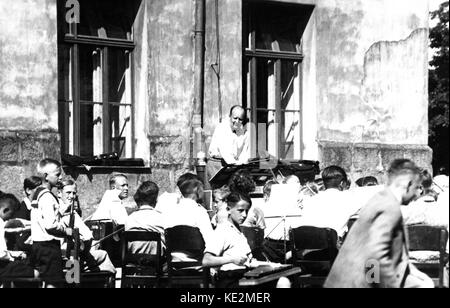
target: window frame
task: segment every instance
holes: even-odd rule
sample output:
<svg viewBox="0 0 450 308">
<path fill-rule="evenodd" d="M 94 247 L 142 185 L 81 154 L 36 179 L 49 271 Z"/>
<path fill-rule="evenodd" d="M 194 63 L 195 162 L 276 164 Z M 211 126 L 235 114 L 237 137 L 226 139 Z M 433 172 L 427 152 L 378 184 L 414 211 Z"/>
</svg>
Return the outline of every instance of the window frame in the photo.
<svg viewBox="0 0 450 308">
<path fill-rule="evenodd" d="M 243 105 L 251 114 L 250 119 L 254 124 L 255 133 L 252 131 L 251 152 L 254 157 L 258 157 L 261 153 L 259 153 L 258 140 L 259 133 L 258 112 L 262 111 L 275 112 L 275 119 L 276 123 L 282 123 L 282 119 L 283 113 L 297 113 L 301 121 L 302 115 L 303 98 L 302 95 L 302 66 L 304 57 L 302 45 L 302 39 L 297 46 L 297 52 L 279 51 L 260 49 L 256 48 L 256 27 L 250 6 L 255 5 L 255 1 L 246 1 L 243 4 L 243 76 L 242 84 L 243 94 Z M 299 110 L 281 109 L 282 100 L 281 81 L 282 61 L 288 61 L 294 63 L 298 63 L 298 73 L 300 94 L 298 98 L 299 104 Z M 257 61 L 261 59 L 274 61 L 275 97 L 275 109 L 267 108 L 260 108 L 257 106 L 258 94 L 258 66 Z M 276 137 L 275 144 L 278 159 L 285 156 L 285 148 L 282 147 L 284 135 L 279 124 L 275 128 L 275 133 Z M 301 138 L 304 130 L 300 122 L 299 124 L 300 137 L 299 152 L 301 157 L 303 152 Z M 295 159 L 302 159 L 302 157 L 294 158 Z M 260 4 L 268 3 L 264 1 Z"/>
<path fill-rule="evenodd" d="M 58 32 L 61 31 L 58 36 L 58 56 L 60 51 L 60 46 L 64 46 L 68 48 L 69 54 L 70 78 L 71 82 L 67 83 L 72 95 L 71 99 L 58 100 L 59 104 L 63 105 L 64 112 L 63 139 L 64 144 L 62 148 L 62 153 L 80 156 L 81 152 L 81 106 L 102 104 L 102 122 L 109 125 L 102 125 L 103 154 L 107 154 L 113 151 L 113 145 L 114 140 L 110 123 L 111 118 L 110 107 L 115 105 L 122 106 L 127 106 L 130 108 L 131 134 L 131 157 L 126 157 L 122 159 L 135 158 L 135 99 L 134 86 L 135 82 L 134 69 L 134 52 L 136 45 L 134 39 L 133 27 L 131 27 L 131 36 L 129 40 L 113 38 L 105 38 L 78 34 L 78 28 L 76 23 L 72 23 L 68 25 L 68 29 L 58 27 Z M 80 46 L 92 46 L 97 47 L 102 50 L 102 102 L 81 100 L 80 90 L 81 88 L 80 63 Z M 109 97 L 108 76 L 109 72 L 108 57 L 110 48 L 114 48 L 122 50 L 129 55 L 130 82 L 131 86 L 130 93 L 131 100 L 127 105 L 109 101 Z M 73 136 L 70 136 L 70 104 L 72 104 L 72 114 Z M 57 22 L 63 22 L 59 18 Z M 72 152 L 70 145 L 72 140 Z M 58 81 L 61 77 L 58 74 Z"/>
</svg>

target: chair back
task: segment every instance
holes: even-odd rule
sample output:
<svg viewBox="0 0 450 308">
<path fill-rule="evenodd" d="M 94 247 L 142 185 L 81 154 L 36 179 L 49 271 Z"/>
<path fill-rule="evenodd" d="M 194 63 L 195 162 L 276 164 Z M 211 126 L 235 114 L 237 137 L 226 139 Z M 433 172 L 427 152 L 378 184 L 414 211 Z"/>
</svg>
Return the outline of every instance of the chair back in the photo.
<svg viewBox="0 0 450 308">
<path fill-rule="evenodd" d="M 247 240 L 252 252 L 252 255 L 257 259 L 263 261 L 267 260 L 266 259 L 263 254 L 264 236 L 264 230 L 260 228 L 256 227 L 251 227 L 241 226 L 241 230 L 244 235 L 247 239 Z"/>
<path fill-rule="evenodd" d="M 153 275 L 151 274 L 160 275 L 162 272 L 162 267 L 163 263 L 162 256 L 162 249 L 161 234 L 157 232 L 143 231 L 127 231 L 122 233 L 121 244 L 123 271 L 124 274 L 145 275 Z M 134 253 L 130 251 L 128 244 L 134 242 L 156 242 L 156 254 L 146 253 Z"/>
<path fill-rule="evenodd" d="M 298 228 L 292 229 L 290 231 L 291 248 L 292 254 L 293 264 L 300 263 L 306 261 L 310 263 L 316 262 L 329 262 L 330 268 L 337 255 L 337 242 L 338 238 L 337 233 L 335 230 L 327 228 L 320 228 L 309 226 L 303 226 Z"/>
<path fill-rule="evenodd" d="M 165 237 L 167 249 L 167 255 L 169 256 L 169 260 L 171 259 L 170 255 L 173 253 L 184 253 L 192 258 L 200 261 L 201 262 L 205 248 L 205 243 L 202 235 L 199 229 L 195 227 L 187 226 L 174 226 L 176 227 L 169 228 L 165 230 Z"/>
<path fill-rule="evenodd" d="M 209 287 L 210 281 L 210 272 L 209 268 L 203 268 L 202 263 L 205 247 L 205 243 L 202 234 L 198 228 L 189 226 L 174 226 L 176 227 L 166 229 L 165 232 L 166 248 L 168 267 L 169 287 L 176 285 L 183 286 L 199 285 L 206 288 Z M 190 260 L 180 260 L 174 261 L 173 254 L 176 253 L 184 253 Z"/>
<path fill-rule="evenodd" d="M 407 227 L 409 250 L 412 251 L 434 251 L 439 252 L 439 263 L 430 261 L 431 262 L 413 262 L 420 270 L 424 271 L 439 287 L 443 287 L 444 281 L 444 273 L 446 262 L 446 247 L 449 235 L 447 229 L 440 227 L 435 227 L 427 225 L 413 225 Z"/>
<path fill-rule="evenodd" d="M 408 226 L 409 248 L 410 251 L 439 251 L 443 250 L 445 253 L 446 243 L 448 236 L 447 230 L 439 227 L 434 227 L 426 225 L 414 225 Z"/>
</svg>

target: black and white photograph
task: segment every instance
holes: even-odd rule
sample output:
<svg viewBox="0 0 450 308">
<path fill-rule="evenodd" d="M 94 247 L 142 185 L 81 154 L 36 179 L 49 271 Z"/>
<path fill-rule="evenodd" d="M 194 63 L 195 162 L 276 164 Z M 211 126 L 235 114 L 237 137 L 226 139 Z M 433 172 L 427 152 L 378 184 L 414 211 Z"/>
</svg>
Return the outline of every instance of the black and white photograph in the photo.
<svg viewBox="0 0 450 308">
<path fill-rule="evenodd" d="M 165 289 L 173 303 L 213 306 L 219 304 L 275 304 L 279 299 L 276 289 L 366 288 L 449 288 L 449 0 L 0 0 L 0 289 L 26 288 L 91 289 Z"/>
</svg>

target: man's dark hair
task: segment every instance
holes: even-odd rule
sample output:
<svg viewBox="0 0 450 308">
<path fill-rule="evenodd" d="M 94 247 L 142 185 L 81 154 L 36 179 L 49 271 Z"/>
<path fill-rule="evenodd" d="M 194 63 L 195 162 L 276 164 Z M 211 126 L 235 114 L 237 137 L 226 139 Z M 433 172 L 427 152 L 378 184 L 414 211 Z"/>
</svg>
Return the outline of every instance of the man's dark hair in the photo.
<svg viewBox="0 0 450 308">
<path fill-rule="evenodd" d="M 359 187 L 372 186 L 376 186 L 378 185 L 378 181 L 375 177 L 371 176 L 366 176 L 368 177 L 363 177 L 359 179 L 355 182 Z"/>
<path fill-rule="evenodd" d="M 203 184 L 200 180 L 196 179 L 189 179 L 191 180 L 187 180 L 182 183 L 181 184 L 179 188 L 181 193 L 183 197 L 187 198 L 193 195 L 197 194 L 197 198 L 198 197 L 200 198 L 204 196 L 198 196 L 198 191 L 202 188 L 203 188 Z"/>
<path fill-rule="evenodd" d="M 347 185 L 348 181 L 347 175 L 344 169 L 338 166 L 332 166 L 325 168 L 322 173 L 322 178 L 324 185 L 326 189 L 335 188 L 339 188 L 340 185 L 344 182 L 345 185 Z"/>
<path fill-rule="evenodd" d="M 0 195 L 0 208 L 2 208 L 9 205 L 12 206 L 13 210 L 16 211 L 20 208 L 20 202 L 16 196 L 12 194 L 2 194 L 4 195 Z"/>
<path fill-rule="evenodd" d="M 249 203 L 250 207 L 252 206 L 252 202 L 250 197 L 246 194 L 242 192 L 236 191 L 232 191 L 228 197 L 227 197 L 226 201 L 229 208 L 234 208 L 237 204 L 241 200 L 246 202 Z"/>
<path fill-rule="evenodd" d="M 142 183 L 137 190 L 134 196 L 134 199 L 138 206 L 145 205 L 149 205 L 153 207 L 155 207 L 158 198 L 159 190 L 158 185 L 153 182 L 149 181 L 145 181 L 147 182 Z"/>
<path fill-rule="evenodd" d="M 392 162 L 387 172 L 390 184 L 392 180 L 399 176 L 408 174 L 415 175 L 419 175 L 421 174 L 421 170 L 419 169 L 415 163 L 408 159 L 397 159 Z"/>
<path fill-rule="evenodd" d="M 255 191 L 256 187 L 256 185 L 250 174 L 249 170 L 242 169 L 233 174 L 228 183 L 228 187 L 229 186 L 231 191 L 236 191 L 241 192 L 245 194 L 249 194 Z"/>
<path fill-rule="evenodd" d="M 24 190 L 29 189 L 31 190 L 36 188 L 42 185 L 42 179 L 36 176 L 32 176 L 30 177 L 25 179 L 23 184 L 23 188 Z"/>
<path fill-rule="evenodd" d="M 183 183 L 190 180 L 197 180 L 203 183 L 202 179 L 197 175 L 189 172 L 189 173 L 184 174 L 180 176 L 176 183 L 177 187 L 181 190 L 181 188 L 180 188 Z"/>
<path fill-rule="evenodd" d="M 421 184 L 424 189 L 427 190 L 431 188 L 433 184 L 433 179 L 432 175 L 428 170 L 424 169 L 423 171 L 422 169 L 422 175 L 421 173 L 422 179 L 422 184 Z"/>
</svg>

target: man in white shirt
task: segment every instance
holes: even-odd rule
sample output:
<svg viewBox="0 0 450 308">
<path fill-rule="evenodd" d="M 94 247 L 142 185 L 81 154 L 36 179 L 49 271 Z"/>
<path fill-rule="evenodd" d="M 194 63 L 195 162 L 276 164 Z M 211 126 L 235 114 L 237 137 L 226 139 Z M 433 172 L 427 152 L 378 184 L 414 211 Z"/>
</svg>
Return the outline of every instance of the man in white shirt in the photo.
<svg viewBox="0 0 450 308">
<path fill-rule="evenodd" d="M 71 217 L 72 211 L 71 207 L 74 206 L 77 199 L 78 189 L 74 180 L 68 177 L 61 180 L 61 183 L 59 187 L 58 196 L 60 203 L 60 210 L 61 220 L 67 228 L 73 227 L 79 230 L 80 239 L 82 242 L 80 253 L 80 258 L 83 265 L 83 271 L 105 271 L 113 273 L 116 273 L 116 269 L 112 263 L 107 252 L 103 250 L 99 250 L 92 247 L 93 236 L 92 232 L 83 221 L 74 208 L 73 217 L 73 226 L 71 226 Z M 67 242 L 62 244 L 62 250 L 67 248 Z"/>
<path fill-rule="evenodd" d="M 162 213 L 155 209 L 155 206 L 157 202 L 159 190 L 158 186 L 154 182 L 148 181 L 141 184 L 134 196 L 134 198 L 138 206 L 138 210 L 131 214 L 128 218 L 125 225 L 125 231 L 146 231 L 159 233 L 161 236 L 162 249 L 165 250 L 164 225 L 164 217 Z M 156 254 L 157 247 L 155 242 L 146 242 L 136 241 L 129 244 L 128 248 L 132 253 L 149 254 Z"/>
<path fill-rule="evenodd" d="M 247 164 L 250 158 L 250 137 L 246 125 L 248 121 L 245 109 L 240 106 L 231 107 L 229 119 L 224 121 L 217 126 L 213 135 L 209 149 L 209 156 L 207 168 L 209 179 L 215 176 L 220 169 L 225 165 L 240 165 Z"/>
<path fill-rule="evenodd" d="M 106 191 L 99 205 L 97 210 L 91 218 L 91 220 L 112 220 L 115 225 L 124 225 L 128 216 L 126 209 L 123 202 L 128 197 L 129 189 L 128 179 L 126 175 L 118 173 L 115 173 L 111 175 L 109 182 L 110 186 L 110 190 Z"/>
<path fill-rule="evenodd" d="M 312 197 L 304 202 L 304 207 L 301 220 L 301 225 L 318 227 L 321 228 L 330 228 L 335 230 L 338 234 L 338 236 L 343 237 L 347 229 L 346 228 L 349 218 L 359 210 L 364 204 L 357 208 L 349 204 L 349 200 L 348 195 L 344 193 L 348 186 L 348 180 L 346 172 L 341 167 L 335 166 L 331 166 L 324 169 L 322 173 L 322 177 L 326 190 Z"/>
<path fill-rule="evenodd" d="M 211 240 L 213 231 L 209 216 L 205 208 L 200 205 L 203 195 L 203 184 L 198 180 L 192 179 L 181 183 L 180 190 L 183 196 L 178 202 L 176 206 L 170 207 L 167 211 L 163 213 L 165 228 L 166 229 L 181 225 L 186 226 L 197 227 L 202 235 L 206 246 Z M 180 256 L 180 259 L 184 259 L 184 256 Z"/>
</svg>

